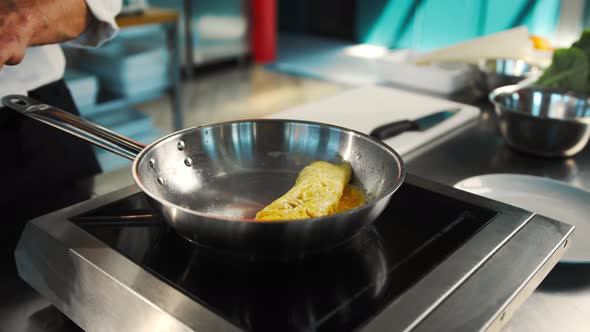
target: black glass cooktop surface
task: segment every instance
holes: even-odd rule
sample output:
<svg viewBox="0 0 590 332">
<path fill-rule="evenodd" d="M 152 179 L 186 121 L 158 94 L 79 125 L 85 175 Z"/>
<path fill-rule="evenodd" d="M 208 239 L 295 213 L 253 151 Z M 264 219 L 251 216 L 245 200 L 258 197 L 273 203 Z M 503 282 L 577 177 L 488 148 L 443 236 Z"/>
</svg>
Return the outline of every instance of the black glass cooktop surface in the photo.
<svg viewBox="0 0 590 332">
<path fill-rule="evenodd" d="M 315 330 L 320 331 L 345 331 L 358 329 L 457 249 L 495 216 L 495 212 L 441 195 L 407 183 L 401 187 L 379 219 L 350 242 L 332 250 L 286 261 L 261 260 L 217 253 L 194 245 L 175 233 L 153 214 L 143 194 L 139 193 L 72 219 L 80 227 L 148 271 L 243 330 L 271 331 Z"/>
</svg>

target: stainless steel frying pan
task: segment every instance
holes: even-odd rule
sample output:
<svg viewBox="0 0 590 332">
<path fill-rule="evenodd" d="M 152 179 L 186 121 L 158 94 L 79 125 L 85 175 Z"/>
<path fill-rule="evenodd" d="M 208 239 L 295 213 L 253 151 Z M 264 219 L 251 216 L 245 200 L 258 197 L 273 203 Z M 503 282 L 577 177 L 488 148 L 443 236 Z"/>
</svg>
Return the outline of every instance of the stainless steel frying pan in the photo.
<svg viewBox="0 0 590 332">
<path fill-rule="evenodd" d="M 288 120 L 249 120 L 220 123 L 185 129 L 162 138 L 148 146 L 120 135 L 69 113 L 24 96 L 11 95 L 1 99 L 4 105 L 27 116 L 65 131 L 134 161 L 132 171 L 134 181 L 149 198 L 153 206 L 170 226 L 187 239 L 203 246 L 255 255 L 266 254 L 285 256 L 298 255 L 308 251 L 331 247 L 351 239 L 379 216 L 403 181 L 405 174 L 403 160 L 392 148 L 368 136 L 348 129 L 318 123 Z M 370 198 L 368 203 L 357 209 L 320 218 L 293 221 L 259 222 L 252 219 L 257 211 L 290 189 L 301 169 L 316 160 L 335 162 L 349 161 L 353 170 L 352 182 L 362 186 Z"/>
</svg>

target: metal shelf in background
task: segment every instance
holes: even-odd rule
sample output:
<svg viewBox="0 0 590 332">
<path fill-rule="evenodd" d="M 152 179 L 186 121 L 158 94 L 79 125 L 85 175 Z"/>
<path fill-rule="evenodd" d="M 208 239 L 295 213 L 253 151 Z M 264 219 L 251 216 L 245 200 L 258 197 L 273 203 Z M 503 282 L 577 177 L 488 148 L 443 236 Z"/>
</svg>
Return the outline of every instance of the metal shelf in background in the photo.
<svg viewBox="0 0 590 332">
<path fill-rule="evenodd" d="M 180 71 L 180 41 L 178 35 L 179 16 L 178 12 L 173 10 L 151 7 L 139 13 L 121 15 L 116 18 L 116 22 L 121 29 L 135 27 L 145 25 L 159 24 L 165 27 L 168 47 L 171 52 L 171 63 L 170 65 L 171 85 L 169 89 L 163 92 L 167 92 L 170 96 L 172 105 L 173 125 L 174 130 L 179 130 L 183 128 L 183 120 L 182 97 Z M 112 96 L 101 102 L 100 97 L 98 103 L 92 111 L 93 112 L 111 110 L 136 104 L 160 97 L 165 93 L 161 95 L 150 94 L 149 98 L 146 94 L 132 97 L 121 97 Z"/>
<path fill-rule="evenodd" d="M 183 66 L 183 71 L 184 78 L 190 80 L 194 78 L 202 68 L 213 67 L 219 64 L 224 63 L 236 62 L 240 65 L 247 63 L 250 55 L 250 47 L 247 45 L 250 38 L 250 21 L 251 13 L 249 7 L 249 1 L 245 0 L 238 1 L 240 8 L 240 15 L 243 16 L 246 22 L 246 31 L 242 41 L 246 44 L 237 46 L 236 49 L 220 51 L 225 54 L 218 54 L 212 55 L 207 53 L 206 49 L 211 47 L 204 47 L 200 45 L 195 46 L 194 36 L 201 34 L 193 23 L 193 9 L 200 10 L 198 0 L 182 0 L 179 10 L 182 10 L 184 41 L 184 55 L 186 60 Z M 199 60 L 195 59 L 196 56 Z"/>
<path fill-rule="evenodd" d="M 184 0 L 183 3 L 184 27 L 185 39 L 185 50 L 186 64 L 184 70 L 185 78 L 189 80 L 193 77 L 192 76 L 194 57 L 193 42 L 192 19 L 192 0 Z"/>
<path fill-rule="evenodd" d="M 107 91 L 101 90 L 98 97 L 97 104 L 84 112 L 88 115 L 93 115 L 112 110 L 125 108 L 145 102 L 154 100 L 166 95 L 171 91 L 164 90 L 160 93 L 151 92 L 128 96 L 117 95 Z"/>
</svg>

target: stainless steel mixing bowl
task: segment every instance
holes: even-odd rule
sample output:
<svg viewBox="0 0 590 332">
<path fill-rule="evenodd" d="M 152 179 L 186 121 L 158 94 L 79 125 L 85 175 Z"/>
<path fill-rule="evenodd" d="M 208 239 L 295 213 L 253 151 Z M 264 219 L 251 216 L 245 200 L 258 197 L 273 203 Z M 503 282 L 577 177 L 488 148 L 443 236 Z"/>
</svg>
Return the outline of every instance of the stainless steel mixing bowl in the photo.
<svg viewBox="0 0 590 332">
<path fill-rule="evenodd" d="M 565 92 L 557 89 L 537 87 L 521 87 L 512 85 L 495 89 L 489 97 L 494 106 L 498 118 L 500 131 L 507 143 L 512 147 L 520 151 L 539 156 L 548 157 L 567 157 L 572 156 L 581 151 L 586 145 L 590 137 L 590 100 L 587 95 Z"/>
<path fill-rule="evenodd" d="M 516 84 L 522 81 L 531 75 L 540 71 L 539 67 L 520 59 L 481 59 L 476 67 L 475 79 L 476 87 L 484 93 L 487 94 L 499 87 Z"/>
</svg>

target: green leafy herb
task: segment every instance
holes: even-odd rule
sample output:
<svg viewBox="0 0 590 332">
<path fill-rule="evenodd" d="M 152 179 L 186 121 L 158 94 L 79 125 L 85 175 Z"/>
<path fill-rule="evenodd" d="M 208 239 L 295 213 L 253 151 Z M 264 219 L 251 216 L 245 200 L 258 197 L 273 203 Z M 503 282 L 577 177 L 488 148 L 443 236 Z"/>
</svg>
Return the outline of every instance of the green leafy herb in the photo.
<svg viewBox="0 0 590 332">
<path fill-rule="evenodd" d="M 588 82 L 589 72 L 589 58 L 583 50 L 577 47 L 572 47 L 565 49 L 559 49 L 554 52 L 551 65 L 544 71 L 541 77 L 537 80 L 536 85 L 547 87 L 559 88 L 577 92 L 587 92 L 589 86 Z M 582 46 L 586 46 L 590 52 L 590 35 L 585 39 L 580 41 Z"/>
<path fill-rule="evenodd" d="M 590 56 L 590 28 L 589 30 L 585 30 L 580 37 L 580 39 L 573 43 L 571 46 L 579 49 L 583 51 L 589 58 Z"/>
<path fill-rule="evenodd" d="M 583 32 L 579 40 L 573 43 L 572 46 L 581 50 L 584 52 L 588 61 L 589 68 L 589 72 L 586 87 L 586 92 L 590 92 L 590 29 L 588 29 Z"/>
</svg>

